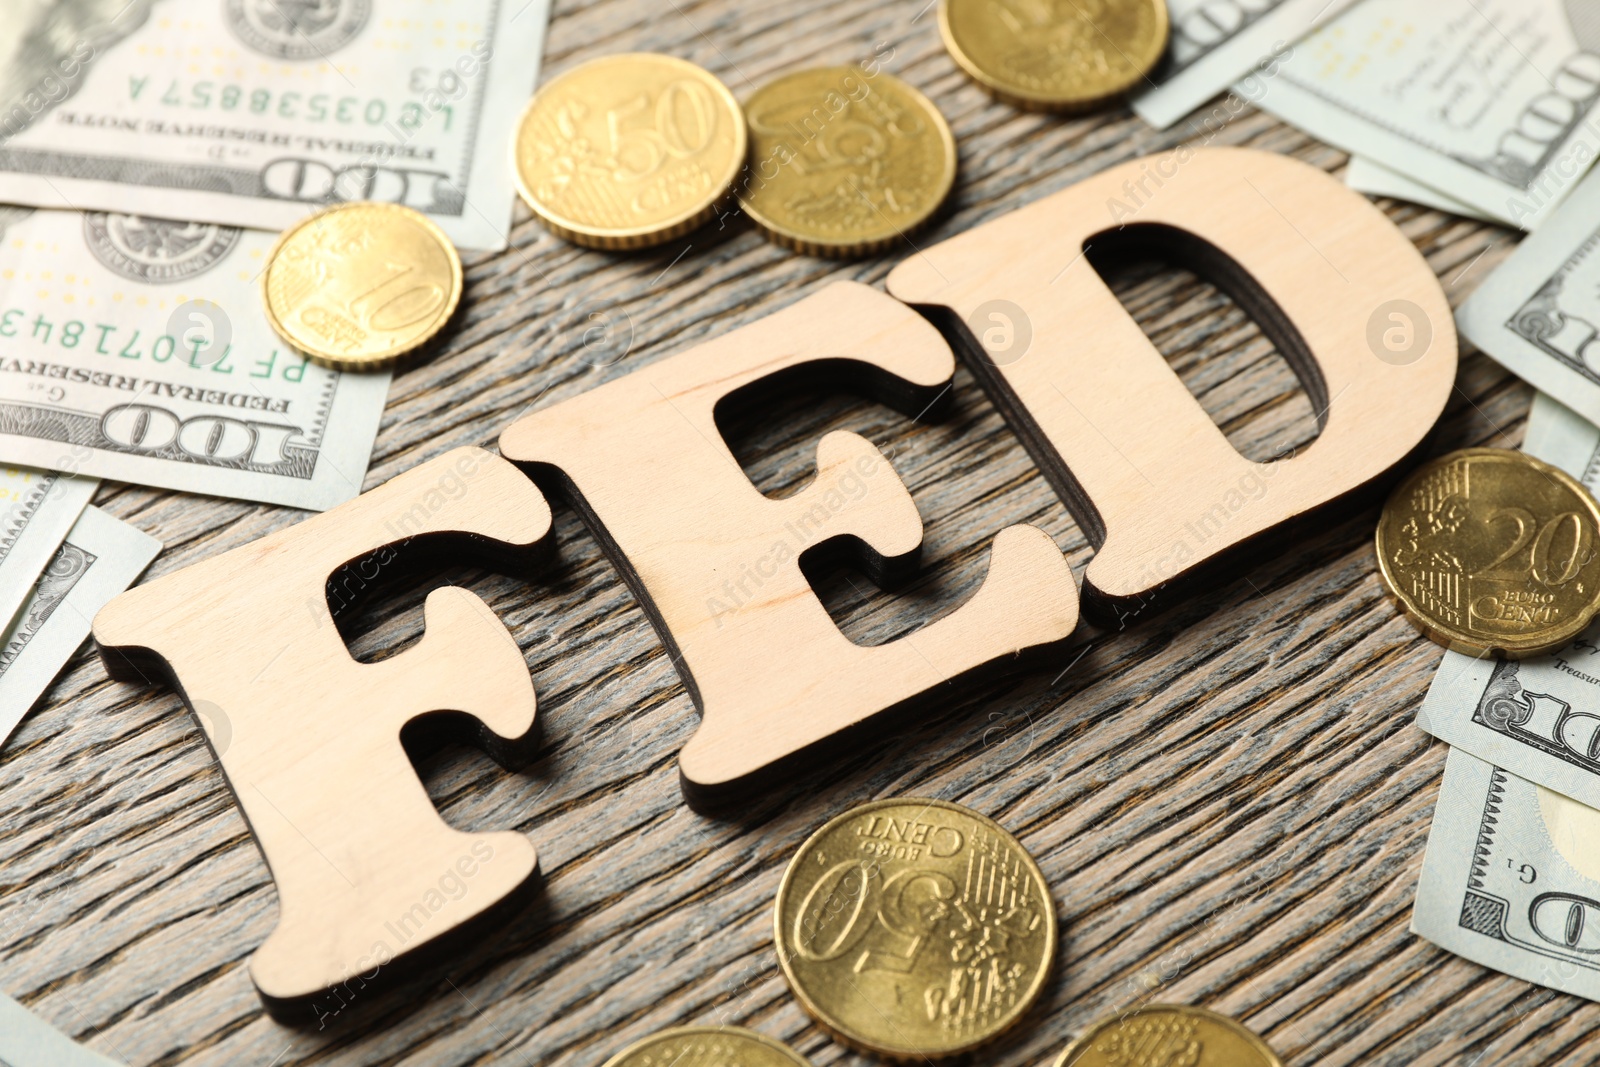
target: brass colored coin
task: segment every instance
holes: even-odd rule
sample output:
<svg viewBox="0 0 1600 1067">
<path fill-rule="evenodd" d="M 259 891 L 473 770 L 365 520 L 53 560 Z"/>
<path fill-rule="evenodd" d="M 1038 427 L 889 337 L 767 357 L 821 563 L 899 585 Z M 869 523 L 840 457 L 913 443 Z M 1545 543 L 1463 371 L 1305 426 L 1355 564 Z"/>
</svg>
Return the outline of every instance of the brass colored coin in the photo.
<svg viewBox="0 0 1600 1067">
<path fill-rule="evenodd" d="M 751 1030 L 735 1026 L 689 1026 L 666 1029 L 637 1042 L 608 1060 L 604 1067 L 811 1067 L 810 1061 L 784 1044 Z"/>
<path fill-rule="evenodd" d="M 871 76 L 855 66 L 808 69 L 781 77 L 757 90 L 745 107 L 751 135 L 750 167 L 738 189 L 741 207 L 775 242 L 809 254 L 835 256 L 865 255 L 888 248 L 931 218 L 949 194 L 956 176 L 956 144 L 945 118 L 927 97 L 901 80 L 881 71 Z"/>
<path fill-rule="evenodd" d="M 262 282 L 268 322 L 284 340 L 312 361 L 343 371 L 380 370 L 428 342 L 443 328 L 458 306 L 463 290 L 462 265 L 453 244 L 435 224 L 414 209 L 388 203 L 353 202 L 313 215 L 286 231 L 269 256 Z"/>
<path fill-rule="evenodd" d="M 1600 506 L 1583 485 L 1564 472 L 1520 451 L 1473 447 L 1422 464 L 1398 485 L 1383 508 L 1375 538 L 1381 579 L 1407 615 L 1427 636 L 1453 649 L 1473 655 L 1493 654 L 1515 658 L 1551 652 L 1586 629 L 1600 607 Z"/>
<path fill-rule="evenodd" d="M 1205 1009 L 1181 1005 L 1150 1004 L 1103 1019 L 1070 1044 L 1055 1061 L 1055 1067 L 1128 1067 L 1145 1064 L 1182 1064 L 1188 1067 L 1283 1067 L 1282 1061 L 1261 1038 L 1233 1019 Z"/>
<path fill-rule="evenodd" d="M 966 72 L 999 99 L 1024 109 L 1067 112 L 1091 109 L 1128 93 L 1146 79 L 1165 51 L 1169 34 L 1167 0 L 940 0 L 939 25 L 946 48 Z"/>
<path fill-rule="evenodd" d="M 596 248 L 627 249 L 656 245 L 688 232 L 710 218 L 745 162 L 747 137 L 743 114 L 731 93 L 715 76 L 696 65 L 668 55 L 629 53 L 593 59 L 555 78 L 537 91 L 525 110 L 513 144 L 513 168 L 519 192 L 535 214 L 555 233 L 576 243 Z"/>
<path fill-rule="evenodd" d="M 775 945 L 783 972 L 805 1011 L 843 1042 L 873 1053 L 899 1058 L 944 1056 L 966 1051 L 1002 1034 L 1027 1011 L 1044 987 L 1056 953 L 1056 916 L 1042 873 L 1016 839 L 994 822 L 958 804 L 926 799 L 893 799 L 862 804 L 830 820 L 797 851 L 780 884 L 775 907 Z"/>
</svg>

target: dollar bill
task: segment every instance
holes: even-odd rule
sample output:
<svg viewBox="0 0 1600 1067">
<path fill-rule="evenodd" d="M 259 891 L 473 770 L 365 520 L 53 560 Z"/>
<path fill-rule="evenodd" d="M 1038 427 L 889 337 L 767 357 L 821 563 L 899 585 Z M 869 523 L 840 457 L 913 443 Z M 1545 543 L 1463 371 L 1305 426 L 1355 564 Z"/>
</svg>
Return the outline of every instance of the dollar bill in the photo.
<svg viewBox="0 0 1600 1067">
<path fill-rule="evenodd" d="M 1324 141 L 1376 161 L 1512 225 L 1531 229 L 1551 213 L 1593 163 L 1600 144 L 1600 14 L 1588 0 L 1368 0 L 1358 3 L 1300 42 L 1272 74 L 1249 86 L 1258 105 Z"/>
<path fill-rule="evenodd" d="M 1349 161 L 1345 174 L 1345 181 L 1348 187 L 1367 194 L 1395 198 L 1468 218 L 1489 222 L 1497 221 L 1485 212 L 1424 184 L 1405 174 L 1363 156 L 1354 156 Z"/>
<path fill-rule="evenodd" d="M 1553 654 L 1514 661 L 1446 652 L 1416 720 L 1420 727 L 1447 743 L 1591 806 L 1600 808 L 1600 628 L 1599 624 Z M 1600 429 L 1544 394 L 1537 395 L 1530 415 L 1524 450 L 1580 478 L 1593 492 L 1600 484 Z"/>
<path fill-rule="evenodd" d="M 389 373 L 341 374 L 309 363 L 282 343 L 264 319 L 257 278 L 275 238 L 268 234 L 221 226 L 98 212 L 87 213 L 0 208 L 0 461 L 174 489 L 322 510 L 358 495 L 387 393 Z"/>
<path fill-rule="evenodd" d="M 95 479 L 68 476 L 57 472 L 0 466 L 0 631 L 9 626 L 45 567 L 85 508 L 98 484 Z"/>
<path fill-rule="evenodd" d="M 1563 402 L 1594 423 L 1600 420 L 1600 260 L 1600 169 L 1590 174 L 1557 213 L 1485 279 L 1456 313 L 1459 331 L 1492 358 L 1544 392 L 1560 396 Z"/>
<path fill-rule="evenodd" d="M 1168 0 L 1171 34 L 1167 56 L 1162 66 L 1151 76 L 1151 86 L 1132 101 L 1133 109 L 1147 122 L 1161 130 L 1173 125 L 1254 68 L 1268 69 L 1275 58 L 1288 54 L 1292 44 L 1346 7 L 1353 0 Z"/>
<path fill-rule="evenodd" d="M 1593 1000 L 1600 1000 L 1600 812 L 1528 781 L 1458 748 L 1449 751 L 1412 916 L 1411 930 L 1447 950 L 1508 975 Z"/>
<path fill-rule="evenodd" d="M 91 505 L 85 509 L 41 575 L 23 609 L 5 635 L 0 650 L 0 745 L 4 744 L 88 636 L 94 614 L 114 596 L 128 588 L 146 568 L 161 548 L 161 542 Z"/>
<path fill-rule="evenodd" d="M 6 995 L 0 993 L 0 1063 L 10 1067 L 117 1067 L 119 1063 L 75 1042 L 50 1026 Z"/>
<path fill-rule="evenodd" d="M 518 115 L 536 81 L 549 0 L 224 0 L 10 0 L 0 37 L 0 200 L 41 207 L 106 210 L 281 230 L 318 205 L 363 198 L 403 203 L 429 214 L 461 248 L 506 248 L 514 196 L 507 150 Z"/>
</svg>

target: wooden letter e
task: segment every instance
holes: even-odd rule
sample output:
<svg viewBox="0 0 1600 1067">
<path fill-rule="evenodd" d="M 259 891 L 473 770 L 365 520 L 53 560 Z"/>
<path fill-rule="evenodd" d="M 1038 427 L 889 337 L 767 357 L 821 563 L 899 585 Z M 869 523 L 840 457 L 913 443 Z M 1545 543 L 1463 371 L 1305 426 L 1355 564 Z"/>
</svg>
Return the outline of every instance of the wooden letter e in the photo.
<svg viewBox="0 0 1600 1067">
<path fill-rule="evenodd" d="M 920 518 L 906 488 L 877 448 L 855 433 L 832 432 L 817 443 L 817 479 L 803 491 L 778 501 L 764 496 L 742 470 L 717 428 L 718 405 L 749 402 L 755 390 L 779 388 L 802 377 L 829 379 L 915 415 L 948 390 L 955 360 L 937 330 L 907 307 L 862 284 L 838 283 L 771 316 L 522 418 L 502 432 L 501 454 L 530 468 L 547 490 L 569 498 L 622 571 L 654 622 L 703 716 L 699 729 L 681 753 L 680 770 L 689 797 L 745 783 L 793 754 L 941 687 L 953 678 L 1065 640 L 1077 622 L 1077 594 L 1071 571 L 1050 536 L 1031 526 L 1012 526 L 997 534 L 986 580 L 970 601 L 915 633 L 874 647 L 857 646 L 837 628 L 801 572 L 800 557 L 812 550 L 849 546 L 871 574 L 915 562 L 923 538 Z"/>
</svg>

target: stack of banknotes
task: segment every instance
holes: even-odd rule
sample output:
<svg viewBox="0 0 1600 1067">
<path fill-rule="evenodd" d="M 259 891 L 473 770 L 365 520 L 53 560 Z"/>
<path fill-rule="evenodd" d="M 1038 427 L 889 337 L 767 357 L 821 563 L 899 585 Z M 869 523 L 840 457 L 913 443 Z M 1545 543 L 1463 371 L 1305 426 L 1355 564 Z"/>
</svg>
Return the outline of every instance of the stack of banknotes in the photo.
<svg viewBox="0 0 1600 1067">
<path fill-rule="evenodd" d="M 360 493 L 388 389 L 389 373 L 343 374 L 309 363 L 275 336 L 261 310 L 259 275 L 279 230 L 330 200 L 376 199 L 402 202 L 429 214 L 462 249 L 506 248 L 514 193 L 506 157 L 510 131 L 536 80 L 548 5 L 457 0 L 446 8 L 426 0 L 13 0 L 0 23 L 0 673 L 1 745 L 84 640 L 97 607 L 135 580 L 161 547 L 154 539 L 88 504 L 100 478 L 312 510 L 327 509 Z"/>
<path fill-rule="evenodd" d="M 1413 930 L 1460 955 L 1532 982 L 1600 1000 L 1600 625 L 1550 655 L 1516 661 L 1446 653 L 1416 720 L 1419 726 L 1450 746 L 1413 915 Z M 1595 172 L 1480 286 L 1457 313 L 1463 336 L 1538 388 L 1522 447 L 1600 492 L 1600 171 Z"/>
</svg>

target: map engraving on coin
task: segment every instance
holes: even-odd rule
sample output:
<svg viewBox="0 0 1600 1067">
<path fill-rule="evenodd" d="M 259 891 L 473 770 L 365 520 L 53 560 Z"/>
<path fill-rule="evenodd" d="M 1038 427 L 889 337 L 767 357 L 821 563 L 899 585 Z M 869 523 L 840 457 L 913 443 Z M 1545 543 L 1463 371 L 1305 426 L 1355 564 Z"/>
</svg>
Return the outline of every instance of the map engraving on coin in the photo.
<svg viewBox="0 0 1600 1067">
<path fill-rule="evenodd" d="M 226 10 L 230 27 L 243 43 L 260 53 L 274 58 L 296 60 L 323 59 L 351 42 L 367 24 L 372 10 L 371 0 L 227 0 Z"/>
<path fill-rule="evenodd" d="M 1016 839 L 992 821 L 959 805 L 929 799 L 895 799 L 863 804 L 828 822 L 800 848 L 785 874 L 777 896 L 775 941 L 782 970 L 803 1007 L 828 1030 L 852 1046 L 891 1056 L 944 1056 L 969 1050 L 997 1036 L 1021 1018 L 1042 990 L 1056 954 L 1056 914 L 1041 871 Z"/>
<path fill-rule="evenodd" d="M 241 229 L 214 224 L 197 223 L 104 212 L 85 212 L 83 224 L 85 243 L 96 259 L 116 273 L 130 280 L 157 284 L 181 281 L 201 275 L 225 259 L 240 240 Z"/>
</svg>

